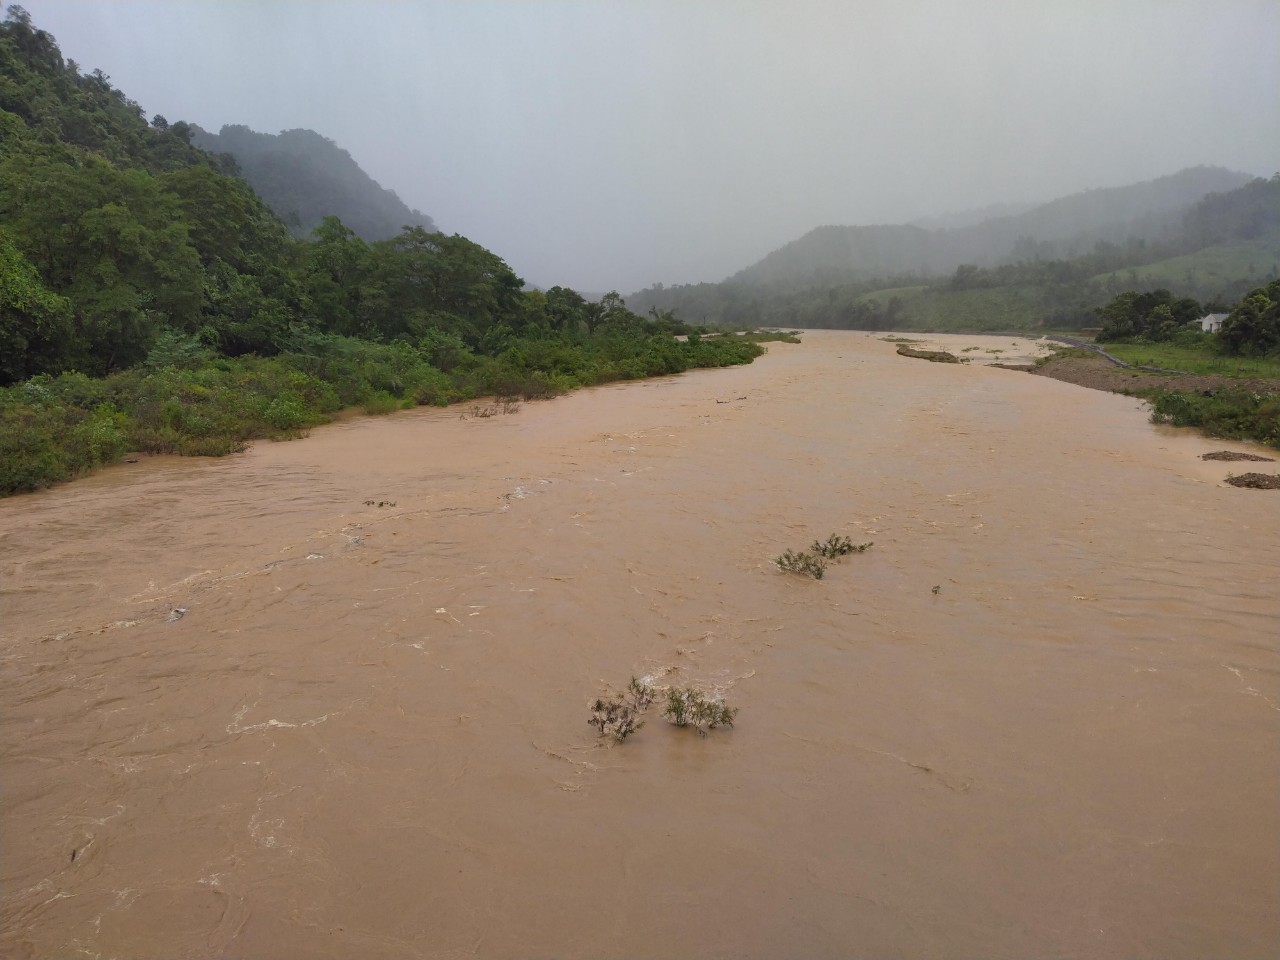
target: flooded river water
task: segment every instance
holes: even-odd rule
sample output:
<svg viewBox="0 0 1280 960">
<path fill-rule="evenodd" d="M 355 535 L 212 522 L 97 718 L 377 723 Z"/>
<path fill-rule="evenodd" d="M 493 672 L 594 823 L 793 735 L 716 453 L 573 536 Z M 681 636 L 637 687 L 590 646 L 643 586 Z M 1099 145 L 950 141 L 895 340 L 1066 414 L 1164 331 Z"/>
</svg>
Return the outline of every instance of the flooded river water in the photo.
<svg viewBox="0 0 1280 960">
<path fill-rule="evenodd" d="M 1274 957 L 1280 950 L 1280 495 L 1223 485 L 1234 464 L 1198 460 L 1224 443 L 1149 425 L 1142 403 L 1008 370 L 907 360 L 873 334 L 813 333 L 744 367 L 595 389 L 486 418 L 455 408 L 350 420 L 221 460 L 154 458 L 0 504 L 0 775 L 0 957 L 172 958 L 1005 957 Z M 663 722 L 658 705 L 626 744 L 600 741 L 588 723 L 590 700 L 634 676 L 701 689 L 740 708 L 736 728 L 701 737 Z M 779 572 L 771 559 L 834 532 L 875 546 L 832 566 L 821 582 Z"/>
</svg>

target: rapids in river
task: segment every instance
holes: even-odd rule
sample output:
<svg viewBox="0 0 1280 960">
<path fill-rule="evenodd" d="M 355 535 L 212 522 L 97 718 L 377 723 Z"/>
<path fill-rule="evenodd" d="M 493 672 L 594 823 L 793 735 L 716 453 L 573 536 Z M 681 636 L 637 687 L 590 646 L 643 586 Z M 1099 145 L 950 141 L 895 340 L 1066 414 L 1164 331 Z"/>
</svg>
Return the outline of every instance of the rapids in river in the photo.
<svg viewBox="0 0 1280 960">
<path fill-rule="evenodd" d="M 876 957 L 1276 957 L 1280 940 L 1280 496 L 1223 485 L 1233 465 L 1198 459 L 1224 443 L 1149 424 L 1143 402 L 1007 370 L 906 359 L 875 334 L 818 331 L 742 367 L 597 388 L 505 411 L 468 405 L 349 420 L 223 459 L 145 458 L 45 492 L 0 500 L 0 783 L 0 956 L 7 958 L 302 958 Z M 663 721 L 659 702 L 625 744 L 599 738 L 588 722 L 591 701 L 635 677 L 702 691 L 740 709 L 735 727 L 701 736 Z M 779 571 L 772 559 L 834 533 L 875 546 L 831 565 L 821 581 Z"/>
</svg>

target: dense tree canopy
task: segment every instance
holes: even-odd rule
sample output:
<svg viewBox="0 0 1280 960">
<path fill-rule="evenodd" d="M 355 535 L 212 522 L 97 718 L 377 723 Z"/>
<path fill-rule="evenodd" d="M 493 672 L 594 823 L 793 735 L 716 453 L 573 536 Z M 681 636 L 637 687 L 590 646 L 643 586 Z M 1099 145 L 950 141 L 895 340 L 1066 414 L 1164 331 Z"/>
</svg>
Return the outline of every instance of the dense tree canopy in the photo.
<svg viewBox="0 0 1280 960">
<path fill-rule="evenodd" d="M 1157 341 L 1172 340 L 1181 330 L 1198 329 L 1194 326 L 1203 313 L 1200 304 L 1189 298 L 1176 298 L 1166 288 L 1142 293 L 1127 291 L 1117 296 L 1097 311 L 1102 321 L 1102 328 L 1096 338 L 1100 341 L 1138 340 Z"/>
</svg>

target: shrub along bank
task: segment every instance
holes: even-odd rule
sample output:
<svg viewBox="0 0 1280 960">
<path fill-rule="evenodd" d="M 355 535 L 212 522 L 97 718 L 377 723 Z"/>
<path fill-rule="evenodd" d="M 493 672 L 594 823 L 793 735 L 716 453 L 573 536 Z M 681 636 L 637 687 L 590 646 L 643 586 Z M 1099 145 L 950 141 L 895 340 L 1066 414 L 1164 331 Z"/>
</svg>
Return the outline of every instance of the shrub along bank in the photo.
<svg viewBox="0 0 1280 960">
<path fill-rule="evenodd" d="M 633 330 L 514 341 L 498 356 L 477 355 L 460 342 L 441 342 L 441 338 L 387 344 L 336 335 L 310 334 L 292 350 L 267 358 L 250 355 L 233 358 L 209 355 L 194 338 L 163 337 L 144 364 L 98 379 L 74 372 L 39 376 L 0 390 L 0 494 L 30 491 L 83 474 L 130 451 L 218 456 L 242 449 L 249 440 L 296 438 L 345 407 L 361 407 L 373 414 L 425 404 L 441 405 L 485 395 L 546 399 L 583 386 L 750 362 L 763 352 L 757 336 L 678 339 L 642 326 Z"/>
<path fill-rule="evenodd" d="M 1196 427 L 1213 437 L 1252 441 L 1280 448 L 1280 394 L 1257 393 L 1243 390 L 1223 390 L 1206 395 L 1188 392 L 1162 391 L 1150 396 L 1152 422 Z"/>
</svg>

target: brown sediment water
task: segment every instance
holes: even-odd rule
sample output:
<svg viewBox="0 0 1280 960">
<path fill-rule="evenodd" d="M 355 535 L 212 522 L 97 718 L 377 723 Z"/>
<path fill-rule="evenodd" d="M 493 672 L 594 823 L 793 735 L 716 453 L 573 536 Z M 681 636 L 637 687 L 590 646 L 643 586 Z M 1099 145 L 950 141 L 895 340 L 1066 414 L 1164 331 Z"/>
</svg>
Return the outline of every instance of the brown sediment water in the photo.
<svg viewBox="0 0 1280 960">
<path fill-rule="evenodd" d="M 1006 370 L 912 361 L 872 334 L 813 333 L 744 367 L 599 388 L 485 419 L 456 408 L 352 420 L 221 460 L 154 458 L 0 504 L 0 776 L 0 955 L 6 958 L 869 957 L 1264 957 L 1280 953 L 1280 499 L 1222 483 L 1233 466 L 1198 459 L 1223 443 L 1149 424 L 1140 401 Z M 633 676 L 700 688 L 740 708 L 736 727 L 702 738 L 664 723 L 655 704 L 642 731 L 622 745 L 596 739 L 587 704 Z M 875 546 L 832 566 L 821 582 L 778 572 L 771 558 L 835 532 Z"/>
</svg>

